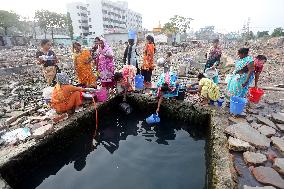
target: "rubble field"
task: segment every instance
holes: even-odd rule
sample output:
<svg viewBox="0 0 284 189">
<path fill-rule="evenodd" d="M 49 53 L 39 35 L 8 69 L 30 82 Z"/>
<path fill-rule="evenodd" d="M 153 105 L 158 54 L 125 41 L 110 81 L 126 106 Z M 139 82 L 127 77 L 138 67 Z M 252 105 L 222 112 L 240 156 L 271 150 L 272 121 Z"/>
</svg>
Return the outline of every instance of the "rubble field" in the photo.
<svg viewBox="0 0 284 189">
<path fill-rule="evenodd" d="M 271 186 L 270 188 L 284 188 L 283 170 L 284 146 L 284 91 L 281 87 L 284 83 L 283 70 L 284 72 L 284 48 L 283 43 L 279 43 L 279 39 L 273 38 L 249 43 L 250 48 L 253 55 L 262 54 L 268 56 L 268 61 L 260 78 L 259 87 L 269 87 L 271 90 L 265 90 L 265 94 L 260 103 L 248 105 L 243 115 L 239 117 L 230 115 L 227 105 L 228 101 L 213 118 L 216 122 L 220 123 L 219 117 L 224 117 L 220 120 L 227 121 L 223 126 L 215 124 L 213 135 L 219 133 L 211 139 L 222 138 L 223 143 L 211 142 L 216 146 L 222 150 L 230 152 L 230 158 L 225 157 L 232 176 L 237 175 L 233 178 L 236 185 L 240 188 Z M 42 97 L 42 90 L 47 87 L 40 66 L 36 65 L 34 57 L 36 49 L 31 49 L 24 47 L 14 47 L 11 49 L 6 49 L 0 50 L 0 138 L 0 151 L 1 157 L 11 158 L 7 154 L 14 149 L 21 148 L 25 148 L 26 143 L 32 144 L 34 140 L 44 140 L 44 137 L 53 133 L 58 124 L 63 124 L 65 119 L 67 121 L 75 115 L 58 115 L 51 111 L 48 105 L 45 104 Z M 195 81 L 196 74 L 201 71 L 206 60 L 204 56 L 210 44 L 202 44 L 201 47 L 190 46 L 185 49 L 178 47 L 174 47 L 163 45 L 157 45 L 157 53 L 156 58 L 164 57 L 167 51 L 173 51 L 172 61 L 175 72 L 180 72 L 180 65 L 185 64 L 189 66 L 188 73 L 179 80 L 184 83 Z M 225 65 L 232 64 L 236 56 L 237 49 L 244 46 L 242 42 L 229 42 L 223 44 L 223 55 L 219 69 L 221 73 L 221 81 L 224 81 L 225 76 L 233 68 Z M 67 48 L 59 49 L 54 49 L 60 61 L 59 67 L 70 76 L 72 83 L 76 83 L 71 55 L 71 49 Z M 113 45 L 113 49 L 115 53 L 117 70 L 121 69 L 123 65 L 122 58 L 124 50 L 122 46 Z M 197 96 L 187 95 L 184 103 L 193 104 L 197 103 Z M 163 69 L 157 66 L 154 72 L 154 80 L 155 82 Z M 86 112 L 92 104 L 88 102 L 83 105 Z M 221 91 L 225 94 L 226 85 L 220 84 Z M 142 54 L 143 46 L 138 46 L 139 54 Z M 220 185 L 216 184 L 216 188 L 227 188 Z M 208 107 L 215 113 L 216 107 Z M 234 168 L 229 167 L 230 162 L 234 163 Z M 140 62 L 143 60 L 140 56 Z"/>
</svg>

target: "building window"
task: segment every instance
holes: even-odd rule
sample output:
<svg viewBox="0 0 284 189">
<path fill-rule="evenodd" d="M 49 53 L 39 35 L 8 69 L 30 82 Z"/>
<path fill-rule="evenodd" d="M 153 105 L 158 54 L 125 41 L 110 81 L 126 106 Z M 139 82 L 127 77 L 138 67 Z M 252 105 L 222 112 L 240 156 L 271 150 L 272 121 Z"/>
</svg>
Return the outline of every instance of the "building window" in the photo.
<svg viewBox="0 0 284 189">
<path fill-rule="evenodd" d="M 89 28 L 92 28 L 92 25 L 89 25 Z"/>
<path fill-rule="evenodd" d="M 81 20 L 78 20 L 79 23 L 81 23 Z"/>
<path fill-rule="evenodd" d="M 79 17 L 80 15 L 80 13 L 76 13 L 78 14 Z"/>
<path fill-rule="evenodd" d="M 91 22 L 91 18 L 89 18 L 89 22 Z"/>
<path fill-rule="evenodd" d="M 80 29 L 83 27 L 79 26 L 79 30 Z"/>
<path fill-rule="evenodd" d="M 79 6 L 76 6 L 77 9 L 79 9 Z"/>
<path fill-rule="evenodd" d="M 90 15 L 90 11 L 88 11 L 88 15 Z"/>
<path fill-rule="evenodd" d="M 95 32 L 92 33 L 95 34 Z"/>
</svg>

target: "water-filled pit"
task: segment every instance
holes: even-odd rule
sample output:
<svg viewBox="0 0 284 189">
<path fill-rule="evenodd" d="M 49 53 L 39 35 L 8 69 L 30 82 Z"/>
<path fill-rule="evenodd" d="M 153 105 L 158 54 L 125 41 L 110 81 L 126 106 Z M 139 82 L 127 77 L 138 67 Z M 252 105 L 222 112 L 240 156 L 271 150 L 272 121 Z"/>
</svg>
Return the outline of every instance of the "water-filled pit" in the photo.
<svg viewBox="0 0 284 189">
<path fill-rule="evenodd" d="M 150 113 L 153 105 L 149 104 L 146 109 L 142 107 L 134 102 L 130 102 L 135 111 L 130 115 L 126 115 L 118 110 L 117 100 L 116 100 L 100 109 L 99 114 L 99 129 L 95 131 L 95 121 L 93 115 L 77 120 L 77 125 L 64 132 L 60 133 L 28 152 L 23 154 L 17 159 L 8 163 L 1 168 L 1 174 L 11 187 L 16 188 L 40 188 L 44 189 L 51 188 L 66 188 L 70 189 L 75 188 L 87 189 L 91 188 L 102 189 L 115 188 L 120 189 L 135 188 L 148 189 L 161 188 L 165 189 L 180 188 L 207 188 L 206 149 L 206 139 L 209 120 L 207 115 L 200 120 L 199 126 L 190 121 L 184 122 L 179 121 L 166 113 L 161 115 L 162 120 L 159 125 L 150 126 L 145 123 L 145 119 Z"/>
</svg>

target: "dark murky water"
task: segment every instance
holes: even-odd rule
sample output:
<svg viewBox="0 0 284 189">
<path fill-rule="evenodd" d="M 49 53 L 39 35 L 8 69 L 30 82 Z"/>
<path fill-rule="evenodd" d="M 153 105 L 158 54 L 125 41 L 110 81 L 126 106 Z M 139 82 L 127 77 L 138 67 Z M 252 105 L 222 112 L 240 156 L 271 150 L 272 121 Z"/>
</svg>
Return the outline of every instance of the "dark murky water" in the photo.
<svg viewBox="0 0 284 189">
<path fill-rule="evenodd" d="M 187 188 L 201 189 L 205 187 L 206 172 L 205 153 L 205 128 L 197 130 L 196 129 L 184 130 L 186 125 L 164 119 L 160 125 L 155 127 L 150 127 L 143 122 L 145 115 L 132 114 L 127 117 L 117 113 L 113 116 L 100 120 L 100 130 L 97 136 L 93 137 L 93 133 L 87 133 L 75 142 L 71 149 L 69 149 L 60 157 L 50 157 L 49 162 L 45 162 L 45 167 L 40 169 L 40 172 L 27 179 L 24 188 L 53 189 L 131 189 L 182 189 Z M 51 167 L 55 167 L 51 172 Z"/>
</svg>

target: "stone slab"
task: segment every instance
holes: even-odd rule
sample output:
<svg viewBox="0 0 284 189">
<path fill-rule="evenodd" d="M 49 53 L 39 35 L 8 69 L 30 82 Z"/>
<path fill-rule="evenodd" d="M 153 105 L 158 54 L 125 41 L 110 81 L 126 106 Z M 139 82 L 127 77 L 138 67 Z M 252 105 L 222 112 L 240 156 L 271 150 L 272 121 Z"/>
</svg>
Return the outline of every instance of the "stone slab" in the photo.
<svg viewBox="0 0 284 189">
<path fill-rule="evenodd" d="M 284 132 L 284 124 L 276 124 L 277 127 L 280 131 Z"/>
<path fill-rule="evenodd" d="M 282 154 L 284 154 L 284 139 L 283 138 L 275 137 L 271 137 L 272 142 L 275 147 L 279 149 Z"/>
<path fill-rule="evenodd" d="M 265 167 L 261 166 L 260 167 L 256 167 L 252 169 L 252 172 L 255 178 L 261 183 L 267 185 L 271 185 L 280 188 L 284 188 L 284 181 L 278 173 L 273 169 L 269 167 Z"/>
<path fill-rule="evenodd" d="M 245 162 L 250 165 L 260 165 L 266 162 L 267 160 L 266 156 L 264 154 L 252 152 L 246 151 L 248 152 L 244 152 L 243 155 Z"/>
<path fill-rule="evenodd" d="M 225 133 L 226 133 L 234 137 L 247 142 L 254 146 L 258 148 L 265 149 L 269 147 L 270 145 L 270 139 L 268 138 L 264 135 L 258 132 L 258 131 L 247 124 L 246 124 L 240 123 L 242 124 L 237 124 L 231 125 L 225 129 Z"/>
<path fill-rule="evenodd" d="M 261 127 L 257 129 L 260 133 L 268 137 L 271 137 L 276 134 L 276 130 L 273 128 L 268 126 L 262 125 Z"/>
<path fill-rule="evenodd" d="M 255 149 L 254 147 L 249 144 L 249 143 L 236 138 L 230 136 L 228 140 L 229 149 L 235 151 L 239 152 L 248 151 L 254 151 Z"/>
<path fill-rule="evenodd" d="M 253 187 L 244 185 L 244 188 L 242 189 L 276 189 L 276 188 L 272 186 L 268 186 L 258 187 L 259 186 Z"/>
<path fill-rule="evenodd" d="M 274 169 L 282 175 L 284 175 L 284 158 L 277 158 L 274 160 L 273 167 Z"/>
<path fill-rule="evenodd" d="M 273 113 L 272 116 L 272 120 L 277 123 L 282 124 L 284 124 L 284 114 L 279 112 L 277 113 Z"/>
<path fill-rule="evenodd" d="M 261 123 L 269 126 L 275 129 L 277 129 L 276 125 L 270 120 L 267 118 L 260 115 L 257 115 L 256 117 L 259 123 Z"/>
</svg>

